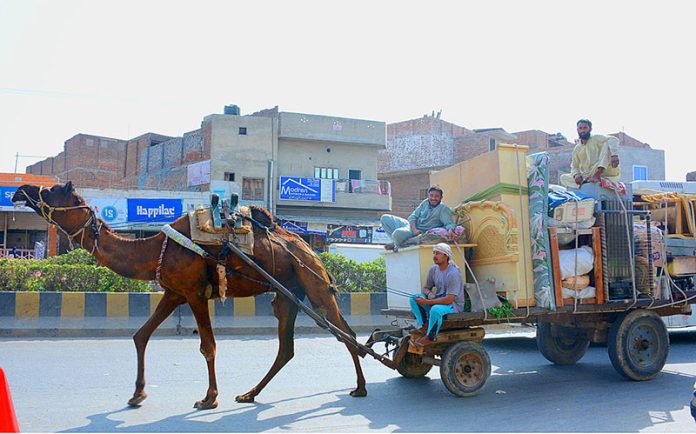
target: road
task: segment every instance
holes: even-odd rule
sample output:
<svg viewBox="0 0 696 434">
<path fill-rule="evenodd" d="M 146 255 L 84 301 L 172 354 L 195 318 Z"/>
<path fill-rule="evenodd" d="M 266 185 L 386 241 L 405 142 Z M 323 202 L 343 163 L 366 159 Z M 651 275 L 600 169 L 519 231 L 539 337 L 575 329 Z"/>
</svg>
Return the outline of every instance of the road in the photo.
<svg viewBox="0 0 696 434">
<path fill-rule="evenodd" d="M 355 384 L 354 369 L 344 347 L 328 335 L 304 335 L 296 340 L 296 356 L 252 404 L 237 404 L 233 396 L 250 388 L 264 375 L 276 353 L 275 337 L 222 337 L 218 339 L 219 408 L 211 411 L 195 411 L 192 402 L 203 397 L 207 386 L 205 366 L 195 338 L 156 338 L 150 343 L 147 356 L 148 398 L 140 408 L 130 409 L 125 404 L 132 392 L 135 375 L 135 353 L 131 339 L 0 339 L 0 364 L 8 376 L 21 430 L 36 432 L 241 432 L 283 431 L 290 432 L 486 432 L 597 432 L 696 432 L 696 426 L 687 409 L 696 373 L 696 332 L 672 334 L 672 344 L 668 362 L 661 376 L 649 382 L 631 382 L 620 377 L 611 366 L 605 347 L 594 345 L 576 366 L 554 366 L 538 353 L 534 340 L 528 337 L 494 337 L 483 341 L 493 363 L 493 373 L 481 394 L 472 398 L 455 398 L 442 385 L 437 367 L 425 379 L 406 379 L 371 358 L 362 361 L 368 384 L 368 398 L 352 398 L 348 394 Z"/>
</svg>

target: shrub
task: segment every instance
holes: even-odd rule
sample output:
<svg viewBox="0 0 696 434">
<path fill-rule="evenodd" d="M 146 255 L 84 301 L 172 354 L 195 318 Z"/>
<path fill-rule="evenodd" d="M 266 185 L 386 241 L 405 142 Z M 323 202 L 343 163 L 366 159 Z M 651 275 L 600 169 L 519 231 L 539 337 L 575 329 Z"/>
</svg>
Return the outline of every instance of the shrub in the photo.
<svg viewBox="0 0 696 434">
<path fill-rule="evenodd" d="M 340 291 L 349 292 L 382 292 L 386 291 L 386 268 L 383 256 L 371 262 L 358 263 L 339 254 L 332 254 L 324 252 L 320 256 L 327 269 L 335 279 L 336 286 Z"/>
<path fill-rule="evenodd" d="M 96 265 L 93 257 L 83 249 L 77 249 L 67 254 L 41 260 L 28 260 L 4 258 L 0 260 L 0 289 L 10 291 L 51 291 L 74 292 L 147 292 L 153 289 L 148 281 L 138 281 L 122 277 L 105 267 Z"/>
</svg>

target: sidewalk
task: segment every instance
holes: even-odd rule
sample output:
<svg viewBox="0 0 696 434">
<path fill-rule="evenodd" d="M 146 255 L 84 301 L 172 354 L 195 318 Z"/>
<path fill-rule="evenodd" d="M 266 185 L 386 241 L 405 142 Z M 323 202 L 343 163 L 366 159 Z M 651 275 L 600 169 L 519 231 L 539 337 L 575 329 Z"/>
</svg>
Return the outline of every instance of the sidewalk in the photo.
<svg viewBox="0 0 696 434">
<path fill-rule="evenodd" d="M 82 318 L 48 317 L 20 318 L 0 317 L 0 337 L 111 337 L 132 336 L 146 321 L 148 317 L 86 317 Z M 215 335 L 275 335 L 277 331 L 277 319 L 272 316 L 233 316 L 227 317 L 217 316 L 212 318 Z M 162 323 L 155 332 L 154 336 L 182 336 L 193 335 L 197 328 L 194 318 L 189 316 L 179 316 L 175 313 Z M 370 333 L 376 328 L 390 328 L 391 319 L 383 315 L 354 315 L 344 317 L 355 333 Z M 296 334 L 318 333 L 323 331 L 308 315 L 299 314 L 295 326 Z"/>
</svg>

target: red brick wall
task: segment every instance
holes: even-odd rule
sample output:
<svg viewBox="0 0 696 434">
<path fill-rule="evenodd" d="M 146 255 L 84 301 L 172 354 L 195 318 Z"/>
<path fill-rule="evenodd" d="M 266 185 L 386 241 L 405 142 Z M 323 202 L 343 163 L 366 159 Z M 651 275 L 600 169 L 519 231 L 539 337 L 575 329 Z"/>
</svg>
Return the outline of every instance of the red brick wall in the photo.
<svg viewBox="0 0 696 434">
<path fill-rule="evenodd" d="M 423 199 L 421 196 L 421 190 L 426 190 L 429 186 L 429 176 L 428 171 L 417 173 L 391 174 L 380 176 L 380 179 L 388 180 L 391 184 L 392 202 L 392 211 L 386 213 L 396 215 L 405 218 L 418 206 Z"/>
</svg>

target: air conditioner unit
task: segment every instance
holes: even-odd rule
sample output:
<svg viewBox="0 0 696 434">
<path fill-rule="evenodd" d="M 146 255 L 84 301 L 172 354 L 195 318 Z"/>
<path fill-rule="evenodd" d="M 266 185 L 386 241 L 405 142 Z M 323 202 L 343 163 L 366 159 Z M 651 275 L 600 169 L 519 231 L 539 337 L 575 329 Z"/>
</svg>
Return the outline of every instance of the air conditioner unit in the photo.
<svg viewBox="0 0 696 434">
<path fill-rule="evenodd" d="M 647 194 L 656 192 L 669 192 L 689 194 L 696 194 L 696 182 L 686 182 L 642 180 L 640 181 L 635 181 L 631 182 L 633 194 Z"/>
</svg>

